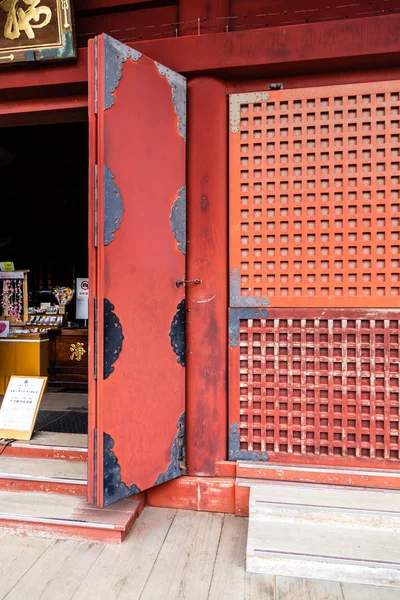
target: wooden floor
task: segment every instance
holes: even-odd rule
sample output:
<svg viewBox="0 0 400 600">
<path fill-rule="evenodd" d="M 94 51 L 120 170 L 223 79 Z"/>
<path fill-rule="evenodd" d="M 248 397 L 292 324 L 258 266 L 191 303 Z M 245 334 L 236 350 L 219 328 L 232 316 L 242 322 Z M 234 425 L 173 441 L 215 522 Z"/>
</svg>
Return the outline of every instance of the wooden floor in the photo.
<svg viewBox="0 0 400 600">
<path fill-rule="evenodd" d="M 9 534 L 0 535 L 0 598 L 10 600 L 107 600 L 207 600 L 400 600 L 400 590 L 290 578 L 246 574 L 244 568 L 246 546 L 247 520 L 229 515 L 151 508 L 147 507 L 122 546 L 23 537 Z"/>
</svg>

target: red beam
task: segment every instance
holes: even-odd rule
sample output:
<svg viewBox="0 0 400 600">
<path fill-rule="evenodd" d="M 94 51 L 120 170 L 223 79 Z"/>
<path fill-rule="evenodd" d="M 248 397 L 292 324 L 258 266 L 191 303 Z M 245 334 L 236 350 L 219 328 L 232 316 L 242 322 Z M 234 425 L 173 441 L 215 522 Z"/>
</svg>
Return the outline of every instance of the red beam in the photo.
<svg viewBox="0 0 400 600">
<path fill-rule="evenodd" d="M 347 64 L 351 58 L 355 64 L 361 59 L 365 60 L 375 56 L 383 56 L 387 59 L 400 54 L 400 39 L 398 33 L 400 25 L 400 15 L 391 15 L 343 21 L 324 22 L 222 34 L 193 36 L 161 40 L 157 42 L 146 40 L 134 45 L 140 51 L 180 72 L 193 74 L 207 71 L 228 76 L 250 68 L 259 73 L 275 72 L 278 66 L 281 73 L 283 68 L 301 64 L 305 70 L 316 68 L 323 60 L 340 68 L 341 61 Z"/>
<path fill-rule="evenodd" d="M 160 0 L 80 0 L 75 7 L 75 13 L 94 10 L 105 10 L 109 11 L 115 8 L 125 6 L 130 6 L 139 4 L 148 5 L 149 8 L 160 5 Z M 170 4 L 175 4 L 175 0 L 171 0 Z"/>
<path fill-rule="evenodd" d="M 277 73 L 322 71 L 339 70 L 379 66 L 391 67 L 400 57 L 400 14 L 387 16 L 371 17 L 346 21 L 325 22 L 231 33 L 181 37 L 134 43 L 135 48 L 175 70 L 185 74 L 207 73 L 226 78 L 233 78 L 240 75 L 261 76 Z M 50 65 L 32 69 L 20 68 L 6 68 L 0 72 L 0 102 L 1 90 L 19 87 L 33 87 L 87 82 L 87 49 L 81 49 L 78 54 L 78 63 L 70 65 Z"/>
<path fill-rule="evenodd" d="M 230 22 L 226 18 L 230 13 L 230 0 L 194 0 L 179 0 L 179 32 L 180 36 L 196 35 L 208 33 L 213 34 L 226 31 L 226 26 Z"/>
<path fill-rule="evenodd" d="M 58 110 L 86 108 L 88 105 L 88 100 L 87 95 L 81 95 L 53 98 L 49 99 L 45 98 L 41 99 L 31 99 L 15 101 L 3 102 L 0 105 L 0 115 L 2 116 L 12 114 L 33 113 L 51 110 Z"/>
<path fill-rule="evenodd" d="M 86 47 L 89 39 L 101 33 L 106 33 L 125 43 L 133 44 L 143 39 L 154 40 L 169 37 L 174 37 L 178 19 L 178 7 L 173 6 L 153 6 L 140 9 L 128 6 L 126 10 L 107 13 L 85 14 L 77 15 L 75 22 L 77 44 L 80 49 Z"/>
</svg>

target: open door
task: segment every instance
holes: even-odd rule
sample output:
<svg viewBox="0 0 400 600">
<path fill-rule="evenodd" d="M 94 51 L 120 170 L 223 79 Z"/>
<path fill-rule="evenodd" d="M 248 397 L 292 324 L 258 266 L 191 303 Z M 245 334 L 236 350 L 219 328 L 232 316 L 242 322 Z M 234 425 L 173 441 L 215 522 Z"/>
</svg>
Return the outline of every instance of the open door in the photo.
<svg viewBox="0 0 400 600">
<path fill-rule="evenodd" d="M 99 506 L 105 506 L 177 477 L 185 472 L 185 297 L 186 207 L 185 181 L 186 81 L 184 77 L 106 35 L 101 35 L 89 44 L 90 117 L 93 177 L 92 202 L 93 209 L 90 259 L 92 280 L 91 297 L 95 325 L 90 349 L 92 364 L 89 417 L 89 500 Z"/>
</svg>

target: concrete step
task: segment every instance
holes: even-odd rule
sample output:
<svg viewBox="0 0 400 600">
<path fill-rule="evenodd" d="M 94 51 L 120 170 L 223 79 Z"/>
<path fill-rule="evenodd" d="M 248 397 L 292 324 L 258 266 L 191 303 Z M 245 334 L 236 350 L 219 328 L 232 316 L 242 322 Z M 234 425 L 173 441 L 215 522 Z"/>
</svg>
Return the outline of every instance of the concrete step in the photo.
<svg viewBox="0 0 400 600">
<path fill-rule="evenodd" d="M 393 464 L 393 469 L 379 467 L 375 468 L 369 468 L 319 465 L 315 466 L 296 464 L 291 465 L 280 463 L 264 463 L 248 461 L 238 461 L 236 475 L 240 479 L 256 479 L 285 482 L 306 483 L 337 485 L 341 486 L 346 485 L 365 487 L 392 489 L 400 489 L 400 473 L 397 462 Z"/>
<path fill-rule="evenodd" d="M 0 493 L 0 529 L 21 534 L 44 537 L 52 537 L 66 539 L 88 540 L 113 543 L 121 543 L 144 507 L 143 494 L 138 497 L 121 501 L 115 505 L 101 509 L 90 506 L 84 498 L 64 495 L 25 491 L 2 491 Z"/>
<path fill-rule="evenodd" d="M 249 513 L 252 519 L 259 520 L 270 519 L 274 520 L 319 523 L 352 527 L 363 526 L 367 527 L 390 528 L 400 528 L 400 492 L 388 490 L 364 489 L 345 487 L 334 487 L 323 485 L 309 485 L 301 486 L 294 484 L 269 484 L 267 493 L 264 485 L 252 485 L 249 507 Z"/>
<path fill-rule="evenodd" d="M 5 489 L 50 492 L 61 494 L 70 494 L 80 496 L 86 496 L 87 490 L 87 463 L 79 461 L 46 459 L 42 458 L 27 458 L 12 456 L 10 457 L 3 454 L 0 458 L 0 490 Z"/>
<path fill-rule="evenodd" d="M 32 440 L 26 441 L 15 441 L 11 443 L 0 442 L 0 452 L 2 457 L 39 458 L 70 460 L 75 460 L 83 462 L 87 461 L 87 434 L 81 434 L 57 433 L 41 431 L 33 434 Z"/>
<path fill-rule="evenodd" d="M 250 484 L 250 512 L 247 551 L 247 570 L 251 572 L 349 582 L 400 587 L 400 492 L 389 490 L 376 490 L 319 485 L 259 483 Z"/>
</svg>

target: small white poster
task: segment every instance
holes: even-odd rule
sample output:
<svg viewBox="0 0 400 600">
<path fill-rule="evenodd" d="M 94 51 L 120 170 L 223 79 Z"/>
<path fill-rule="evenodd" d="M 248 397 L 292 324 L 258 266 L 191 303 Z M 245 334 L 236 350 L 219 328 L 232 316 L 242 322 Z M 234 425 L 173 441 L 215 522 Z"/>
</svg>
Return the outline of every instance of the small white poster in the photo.
<svg viewBox="0 0 400 600">
<path fill-rule="evenodd" d="M 32 434 L 41 399 L 44 391 L 47 380 L 47 377 L 29 377 L 11 376 L 0 410 L 0 437 L 8 439 L 30 439 Z"/>
<path fill-rule="evenodd" d="M 88 319 L 88 309 L 89 287 L 89 282 L 88 278 L 77 278 L 76 283 L 76 318 L 86 320 Z"/>
</svg>

